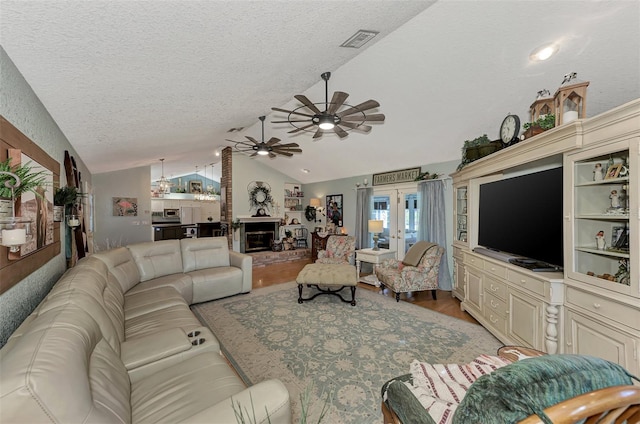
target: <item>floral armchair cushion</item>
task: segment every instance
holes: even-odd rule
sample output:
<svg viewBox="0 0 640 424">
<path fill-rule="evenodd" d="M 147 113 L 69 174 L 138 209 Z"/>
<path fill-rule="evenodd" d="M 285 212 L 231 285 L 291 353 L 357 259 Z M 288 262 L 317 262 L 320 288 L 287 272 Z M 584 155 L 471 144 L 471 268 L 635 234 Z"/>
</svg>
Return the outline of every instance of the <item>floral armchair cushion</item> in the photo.
<svg viewBox="0 0 640 424">
<path fill-rule="evenodd" d="M 438 288 L 438 275 L 441 258 L 444 253 L 444 248 L 440 246 L 435 245 L 424 254 L 417 267 L 404 265 L 402 262 L 395 259 L 385 259 L 375 270 L 377 277 L 381 283 L 395 292 L 400 293 L 414 291 L 433 290 Z"/>
<path fill-rule="evenodd" d="M 346 263 L 351 264 L 354 262 L 355 252 L 355 237 L 351 236 L 329 236 L 326 245 L 325 250 L 318 251 L 318 257 L 315 263 L 336 264 Z"/>
</svg>

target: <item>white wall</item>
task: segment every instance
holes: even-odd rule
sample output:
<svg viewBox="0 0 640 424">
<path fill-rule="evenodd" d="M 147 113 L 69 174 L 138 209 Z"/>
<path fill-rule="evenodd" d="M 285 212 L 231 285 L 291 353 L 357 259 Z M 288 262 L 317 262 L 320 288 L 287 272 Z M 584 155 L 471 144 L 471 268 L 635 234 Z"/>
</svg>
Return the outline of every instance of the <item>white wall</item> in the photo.
<svg viewBox="0 0 640 424">
<path fill-rule="evenodd" d="M 95 221 L 94 246 L 99 250 L 140 242 L 152 241 L 151 214 L 150 173 L 150 166 L 93 175 L 94 205 Z M 113 198 L 124 198 L 137 198 L 137 216 L 113 216 Z"/>
</svg>

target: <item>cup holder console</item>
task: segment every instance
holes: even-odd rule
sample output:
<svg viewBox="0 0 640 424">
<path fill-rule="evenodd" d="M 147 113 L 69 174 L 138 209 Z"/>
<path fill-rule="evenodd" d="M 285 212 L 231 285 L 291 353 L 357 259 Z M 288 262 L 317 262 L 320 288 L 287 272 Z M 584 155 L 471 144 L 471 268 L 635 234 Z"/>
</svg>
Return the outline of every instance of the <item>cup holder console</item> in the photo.
<svg viewBox="0 0 640 424">
<path fill-rule="evenodd" d="M 190 332 L 186 335 L 190 338 L 197 337 L 201 332 L 197 330 L 195 330 Z"/>
<path fill-rule="evenodd" d="M 204 338 L 197 338 L 199 339 L 194 339 L 191 343 L 193 346 L 197 346 L 202 344 L 206 341 L 205 340 Z"/>
</svg>

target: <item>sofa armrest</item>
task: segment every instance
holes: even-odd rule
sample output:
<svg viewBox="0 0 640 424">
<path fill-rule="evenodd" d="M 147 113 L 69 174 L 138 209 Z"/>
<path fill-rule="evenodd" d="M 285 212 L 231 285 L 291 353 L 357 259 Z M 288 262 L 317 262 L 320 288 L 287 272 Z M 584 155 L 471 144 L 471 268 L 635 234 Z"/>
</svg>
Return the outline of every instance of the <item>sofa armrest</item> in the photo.
<svg viewBox="0 0 640 424">
<path fill-rule="evenodd" d="M 246 389 L 180 422 L 183 423 L 200 423 L 207 422 L 224 423 L 249 422 L 279 424 L 292 424 L 292 417 L 288 390 L 280 380 L 273 379 L 261 382 Z M 238 419 L 241 410 L 245 421 Z M 255 413 L 255 422 L 253 419 Z"/>
<path fill-rule="evenodd" d="M 188 350 L 192 348 L 191 340 L 187 336 L 185 331 L 179 328 L 171 328 L 158 333 L 151 334 L 148 336 L 125 341 L 121 343 L 121 358 L 125 366 L 128 371 Z"/>
<path fill-rule="evenodd" d="M 252 287 L 252 256 L 233 251 L 229 251 L 230 265 L 241 269 L 243 274 L 242 293 L 247 293 L 251 291 Z"/>
</svg>

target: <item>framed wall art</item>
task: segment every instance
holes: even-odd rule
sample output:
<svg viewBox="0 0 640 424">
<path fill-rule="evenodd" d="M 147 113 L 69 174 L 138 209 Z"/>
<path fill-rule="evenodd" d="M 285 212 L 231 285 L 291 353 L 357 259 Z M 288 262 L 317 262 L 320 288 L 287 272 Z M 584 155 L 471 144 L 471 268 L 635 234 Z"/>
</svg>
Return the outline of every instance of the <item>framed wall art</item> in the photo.
<svg viewBox="0 0 640 424">
<path fill-rule="evenodd" d="M 330 195 L 326 196 L 326 211 L 327 223 L 332 223 L 339 228 L 343 226 L 343 194 L 337 194 L 335 195 Z"/>
</svg>

